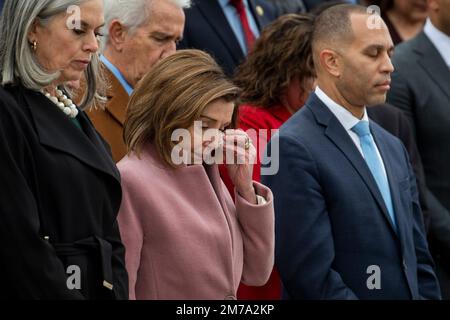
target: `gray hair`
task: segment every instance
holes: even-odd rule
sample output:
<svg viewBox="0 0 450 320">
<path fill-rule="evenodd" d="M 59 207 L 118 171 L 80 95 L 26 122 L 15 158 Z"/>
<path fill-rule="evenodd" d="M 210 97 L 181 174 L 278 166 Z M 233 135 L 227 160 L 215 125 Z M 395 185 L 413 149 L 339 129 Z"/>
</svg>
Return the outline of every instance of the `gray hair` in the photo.
<svg viewBox="0 0 450 320">
<path fill-rule="evenodd" d="M 151 5 L 154 0 L 104 0 L 105 25 L 104 30 L 104 36 L 102 39 L 102 49 L 106 45 L 109 39 L 109 26 L 113 20 L 118 20 L 120 23 L 129 28 L 129 32 L 132 34 L 141 26 L 147 21 L 151 12 Z M 182 9 L 189 8 L 191 4 L 191 0 L 168 0 Z"/>
<path fill-rule="evenodd" d="M 5 1 L 0 21 L 0 71 L 1 85 L 4 86 L 8 84 L 21 84 L 27 88 L 34 90 L 39 90 L 50 84 L 60 76 L 60 72 L 49 73 L 40 65 L 36 59 L 28 39 L 29 30 L 36 19 L 43 25 L 47 24 L 57 15 L 64 12 L 72 5 L 81 5 L 85 0 L 7 0 Z M 96 96 L 98 87 L 102 88 L 104 85 L 100 75 L 98 55 L 94 54 L 91 61 L 85 73 L 86 89 L 81 103 L 79 108 L 84 108 L 92 103 Z M 72 90 L 62 85 L 63 89 L 69 92 Z"/>
</svg>

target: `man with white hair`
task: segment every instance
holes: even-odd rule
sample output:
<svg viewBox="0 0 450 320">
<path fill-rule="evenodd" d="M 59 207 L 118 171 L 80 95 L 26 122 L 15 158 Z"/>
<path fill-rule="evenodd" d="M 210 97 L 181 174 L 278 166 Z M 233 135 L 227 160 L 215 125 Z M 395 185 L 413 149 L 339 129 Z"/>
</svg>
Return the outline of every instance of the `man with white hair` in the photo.
<svg viewBox="0 0 450 320">
<path fill-rule="evenodd" d="M 107 95 L 108 101 L 105 110 L 93 109 L 88 113 L 96 128 L 100 133 L 110 144 L 114 160 L 118 162 L 126 153 L 126 147 L 122 138 L 123 126 L 126 114 L 126 108 L 129 98 L 134 88 L 142 77 L 161 59 L 170 55 L 176 51 L 177 42 L 182 38 L 185 20 L 183 9 L 190 6 L 190 0 L 105 0 L 105 23 L 103 44 L 103 54 L 101 59 L 105 67 L 105 71 L 110 83 L 110 88 Z"/>
</svg>

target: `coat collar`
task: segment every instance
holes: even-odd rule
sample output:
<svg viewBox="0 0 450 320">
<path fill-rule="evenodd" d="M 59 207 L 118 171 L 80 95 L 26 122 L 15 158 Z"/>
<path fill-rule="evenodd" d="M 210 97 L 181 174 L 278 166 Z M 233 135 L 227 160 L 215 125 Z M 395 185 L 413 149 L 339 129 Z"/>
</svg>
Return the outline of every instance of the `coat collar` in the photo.
<svg viewBox="0 0 450 320">
<path fill-rule="evenodd" d="M 446 96 L 450 99 L 450 71 L 448 67 L 440 54 L 430 40 L 423 31 L 415 38 L 413 50 L 419 55 L 418 63 L 434 82 L 436 86 L 438 86 L 443 91 Z"/>
<path fill-rule="evenodd" d="M 70 155 L 89 166 L 105 173 L 113 177 L 120 183 L 119 173 L 105 145 L 84 112 L 80 112 L 77 118 L 83 130 L 82 131 L 64 114 L 50 101 L 41 93 L 20 87 L 21 95 L 25 103 L 29 109 L 41 144 Z"/>
<path fill-rule="evenodd" d="M 384 201 L 373 176 L 364 159 L 346 131 L 338 120 L 323 102 L 319 99 L 315 93 L 312 93 L 309 98 L 305 106 L 313 113 L 317 122 L 321 125 L 325 127 L 325 135 L 337 146 L 350 162 L 367 186 L 386 219 L 392 230 L 395 234 L 395 229 L 389 215 Z M 393 172 L 388 160 L 388 154 L 384 147 L 382 139 L 379 135 L 375 133 L 374 138 L 384 161 L 389 183 L 392 190 L 397 189 L 396 185 L 393 189 Z M 373 133 L 373 122 L 370 123 L 371 130 Z"/>
<path fill-rule="evenodd" d="M 264 21 L 264 16 L 265 14 L 263 9 L 262 6 L 256 5 L 254 0 L 248 0 L 249 8 L 252 13 L 257 25 L 259 30 L 262 30 L 263 28 L 269 21 Z"/>
</svg>

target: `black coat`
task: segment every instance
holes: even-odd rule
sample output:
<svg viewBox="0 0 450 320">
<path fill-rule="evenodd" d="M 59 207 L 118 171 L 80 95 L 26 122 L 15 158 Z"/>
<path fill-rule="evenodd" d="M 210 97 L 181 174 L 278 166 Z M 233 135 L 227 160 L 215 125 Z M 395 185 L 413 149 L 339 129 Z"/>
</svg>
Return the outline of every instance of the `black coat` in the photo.
<svg viewBox="0 0 450 320">
<path fill-rule="evenodd" d="M 109 148 L 95 130 L 85 114 L 81 112 L 78 116 L 82 131 L 50 101 L 40 93 L 26 89 L 21 86 L 0 88 L 0 242 L 0 273 L 2 277 L 0 299 L 126 299 L 128 295 L 128 281 L 124 261 L 124 247 L 121 242 L 116 217 L 121 202 L 121 191 L 119 174 L 110 156 Z M 75 286 L 74 276 L 81 274 L 81 289 L 69 289 L 67 283 Z M 82 272 L 77 273 L 76 267 Z"/>
</svg>

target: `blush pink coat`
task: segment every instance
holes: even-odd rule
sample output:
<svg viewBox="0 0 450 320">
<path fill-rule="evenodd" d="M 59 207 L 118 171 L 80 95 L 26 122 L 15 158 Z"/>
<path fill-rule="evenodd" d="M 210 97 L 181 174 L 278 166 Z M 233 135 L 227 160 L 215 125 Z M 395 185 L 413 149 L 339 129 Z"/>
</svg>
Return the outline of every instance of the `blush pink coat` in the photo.
<svg viewBox="0 0 450 320">
<path fill-rule="evenodd" d="M 118 218 L 122 239 L 126 248 L 126 265 L 129 276 L 130 299 L 235 299 L 238 286 L 241 281 L 247 285 L 260 286 L 266 283 L 271 273 L 274 261 L 274 212 L 271 190 L 259 183 L 254 182 L 256 193 L 264 197 L 268 202 L 262 205 L 252 205 L 237 194 L 235 204 L 219 176 L 217 165 L 208 166 L 196 165 L 173 169 L 164 166 L 152 145 L 148 144 L 138 159 L 135 155 L 127 156 L 118 163 L 122 178 L 123 198 Z"/>
</svg>

